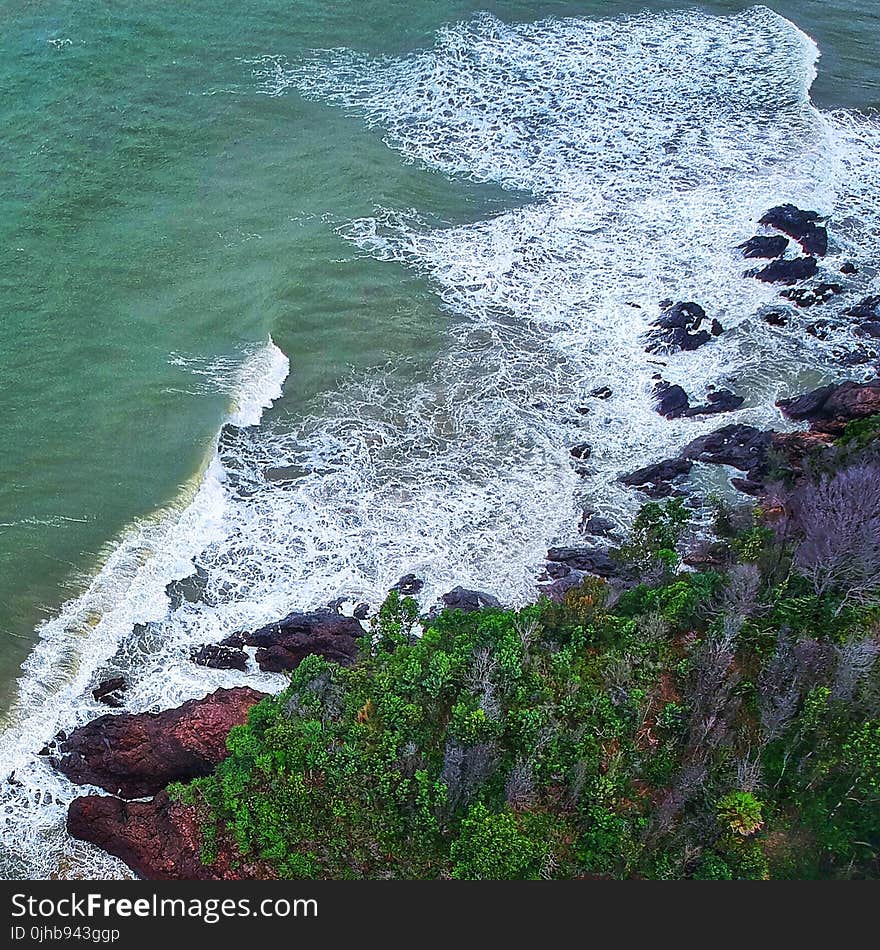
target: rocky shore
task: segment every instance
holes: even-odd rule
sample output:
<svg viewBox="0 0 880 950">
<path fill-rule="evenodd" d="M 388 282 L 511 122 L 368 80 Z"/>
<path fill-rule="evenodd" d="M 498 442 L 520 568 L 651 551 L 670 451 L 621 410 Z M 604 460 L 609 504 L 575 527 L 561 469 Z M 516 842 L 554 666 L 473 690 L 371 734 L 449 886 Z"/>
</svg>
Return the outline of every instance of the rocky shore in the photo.
<svg viewBox="0 0 880 950">
<path fill-rule="evenodd" d="M 195 807 L 171 799 L 167 785 L 208 775 L 225 758 L 228 732 L 246 721 L 249 710 L 266 695 L 244 686 L 220 690 L 161 713 L 106 714 L 59 739 L 51 762 L 73 782 L 109 792 L 75 798 L 68 810 L 68 832 L 119 857 L 139 876 L 151 879 L 195 878 L 216 879 L 268 876 L 273 872 L 258 862 L 244 862 L 219 841 L 213 862 L 203 864 L 199 816 Z M 880 379 L 866 382 L 843 381 L 777 403 L 782 417 L 806 427 L 793 433 L 765 430 L 735 422 L 693 439 L 677 454 L 621 476 L 622 483 L 647 499 L 686 498 L 694 466 L 723 466 L 735 472 L 730 481 L 743 494 L 762 500 L 775 480 L 798 477 L 852 423 L 880 413 Z M 347 617 L 335 605 L 309 613 L 295 612 L 259 630 L 242 632 L 194 651 L 191 661 L 206 667 L 245 671 L 253 662 L 264 672 L 290 672 L 312 653 L 347 667 L 357 659 L 359 640 L 367 635 L 364 608 Z M 826 305 L 843 288 L 826 280 L 813 286 L 806 283 L 818 274 L 818 261 L 828 253 L 829 235 L 818 214 L 784 204 L 767 212 L 759 223 L 772 233 L 756 234 L 740 247 L 744 259 L 770 261 L 743 276 L 781 283 L 788 309 L 762 315 L 773 326 L 790 326 L 796 311 Z M 540 593 L 557 600 L 592 575 L 627 584 L 613 553 L 619 540 L 611 523 L 587 512 L 582 525 L 584 544 L 550 549 L 538 587 Z M 710 343 L 726 330 L 697 303 L 664 301 L 645 342 L 651 353 L 689 351 Z M 806 327 L 808 333 L 830 335 L 845 330 L 858 344 L 844 362 L 861 364 L 877 356 L 873 341 L 880 337 L 880 297 L 868 297 L 856 306 Z M 743 397 L 724 388 L 709 392 L 704 403 L 694 405 L 688 392 L 658 376 L 653 395 L 657 412 L 667 418 L 713 415 L 738 410 Z M 471 610 L 500 605 L 490 594 L 457 588 L 444 596 L 437 608 Z M 121 705 L 125 684 L 116 680 L 97 685 L 94 696 L 112 706 Z M 423 581 L 409 574 L 392 589 L 404 596 L 418 593 Z M 572 447 L 573 464 L 590 457 L 589 445 Z M 858 270 L 851 263 L 840 269 L 846 276 Z M 799 256 L 785 258 L 794 243 Z M 609 395 L 597 389 L 597 400 Z M 175 596 L 187 596 L 182 586 Z"/>
</svg>

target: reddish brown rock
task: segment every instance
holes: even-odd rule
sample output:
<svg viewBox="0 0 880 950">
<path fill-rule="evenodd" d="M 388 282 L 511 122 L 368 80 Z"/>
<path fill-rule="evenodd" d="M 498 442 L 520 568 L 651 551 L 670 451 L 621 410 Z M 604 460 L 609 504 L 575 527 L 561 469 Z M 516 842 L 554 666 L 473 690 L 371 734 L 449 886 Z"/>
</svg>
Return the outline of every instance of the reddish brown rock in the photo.
<svg viewBox="0 0 880 950">
<path fill-rule="evenodd" d="M 157 713 L 106 715 L 74 730 L 60 746 L 62 757 L 53 763 L 75 783 L 94 785 L 125 798 L 139 798 L 154 794 L 173 781 L 186 781 L 209 774 L 226 755 L 226 739 L 231 727 L 246 722 L 248 710 L 266 695 L 247 687 L 220 689 L 202 699 L 189 701 L 177 708 Z"/>
<path fill-rule="evenodd" d="M 68 808 L 67 829 L 72 837 L 89 842 L 119 858 L 139 876 L 151 880 L 229 880 L 272 877 L 271 869 L 264 865 L 245 861 L 221 841 L 212 864 L 202 864 L 202 826 L 194 807 L 171 801 L 166 792 L 161 792 L 149 801 L 128 802 L 116 797 L 91 795 L 75 799 Z"/>
<path fill-rule="evenodd" d="M 807 421 L 812 431 L 838 435 L 848 423 L 880 412 L 880 379 L 865 383 L 849 381 L 838 384 L 832 384 L 793 398 L 778 401 L 777 405 L 787 418 L 798 421 Z"/>
</svg>

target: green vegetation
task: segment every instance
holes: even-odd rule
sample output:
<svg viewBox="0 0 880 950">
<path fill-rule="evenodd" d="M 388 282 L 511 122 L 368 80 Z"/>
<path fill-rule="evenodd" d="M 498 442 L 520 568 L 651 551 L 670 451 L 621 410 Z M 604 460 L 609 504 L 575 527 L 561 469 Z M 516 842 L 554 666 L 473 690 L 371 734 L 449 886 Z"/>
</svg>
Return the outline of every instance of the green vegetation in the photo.
<svg viewBox="0 0 880 950">
<path fill-rule="evenodd" d="M 844 538 L 817 548 L 811 534 L 818 508 L 801 501 L 781 501 L 776 512 L 757 510 L 720 517 L 719 566 L 711 571 L 682 572 L 678 552 L 688 516 L 680 502 L 646 505 L 620 552 L 628 581 L 614 586 L 591 578 L 556 604 L 545 600 L 520 610 L 447 611 L 422 622 L 413 601 L 391 594 L 351 669 L 311 656 L 298 667 L 284 692 L 259 704 L 229 738 L 229 757 L 212 776 L 173 791 L 198 809 L 204 823 L 204 858 L 210 861 L 219 841 L 291 878 L 565 878 L 589 876 L 714 879 L 880 877 L 880 672 L 878 630 L 880 575 L 870 581 L 877 546 L 860 536 L 858 552 L 848 551 Z M 830 488 L 826 475 L 816 491 L 841 497 L 875 463 L 863 459 Z M 878 517 L 861 492 L 857 502 L 859 519 Z M 859 556 L 859 573 L 836 567 Z"/>
</svg>

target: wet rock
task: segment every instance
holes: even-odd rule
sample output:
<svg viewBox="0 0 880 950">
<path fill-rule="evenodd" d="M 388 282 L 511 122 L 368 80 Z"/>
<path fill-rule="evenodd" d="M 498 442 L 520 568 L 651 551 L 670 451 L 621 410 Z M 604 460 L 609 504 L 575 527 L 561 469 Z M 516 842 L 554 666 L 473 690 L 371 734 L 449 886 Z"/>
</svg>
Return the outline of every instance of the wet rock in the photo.
<svg viewBox="0 0 880 950">
<path fill-rule="evenodd" d="M 851 317 L 855 320 L 873 320 L 877 319 L 880 308 L 880 295 L 873 295 L 865 298 L 857 305 L 844 310 L 844 314 Z"/>
<path fill-rule="evenodd" d="M 789 244 L 788 238 L 781 236 L 755 236 L 738 246 L 743 252 L 744 258 L 778 258 L 784 254 Z"/>
<path fill-rule="evenodd" d="M 466 589 L 458 585 L 453 590 L 442 595 L 441 600 L 445 608 L 467 612 L 473 612 L 488 607 L 501 607 L 501 602 L 494 596 L 485 592 Z"/>
<path fill-rule="evenodd" d="M 774 227 L 798 241 L 805 252 L 810 255 L 823 256 L 827 253 L 827 230 L 816 223 L 821 219 L 821 215 L 814 211 L 806 211 L 799 209 L 793 204 L 787 203 L 770 209 L 760 218 L 759 224 Z"/>
<path fill-rule="evenodd" d="M 726 388 L 709 392 L 707 396 L 707 403 L 689 408 L 682 414 L 687 417 L 693 417 L 702 415 L 723 413 L 739 409 L 744 403 L 744 397 L 735 394 Z"/>
<path fill-rule="evenodd" d="M 584 460 L 589 459 L 592 453 L 592 447 L 587 443 L 580 443 L 570 448 L 569 452 L 572 457 L 579 460 Z"/>
<path fill-rule="evenodd" d="M 231 727 L 245 722 L 250 708 L 266 696 L 245 686 L 231 689 L 219 689 L 203 698 L 189 701 L 176 708 L 157 713 L 106 715 L 74 730 L 60 745 L 61 757 L 52 763 L 74 783 L 93 785 L 125 798 L 139 798 L 154 794 L 173 781 L 186 781 L 209 774 L 226 756 L 226 739 Z"/>
<path fill-rule="evenodd" d="M 859 326 L 853 331 L 857 336 L 875 339 L 880 339 L 880 321 L 867 321 Z"/>
<path fill-rule="evenodd" d="M 802 257 L 789 260 L 782 259 L 774 261 L 757 271 L 751 272 L 746 276 L 752 276 L 764 282 L 794 284 L 814 277 L 818 271 L 818 265 L 815 257 Z"/>
<path fill-rule="evenodd" d="M 559 576 L 567 576 L 567 572 L 562 574 L 559 570 L 560 567 L 584 573 L 607 578 L 615 576 L 620 572 L 620 564 L 610 555 L 607 547 L 579 546 L 552 547 L 547 553 L 548 573 L 554 567 L 557 571 Z"/>
<path fill-rule="evenodd" d="M 655 386 L 653 391 L 654 407 L 658 413 L 668 419 L 673 419 L 682 416 L 690 407 L 689 398 L 686 392 L 681 386 L 671 384 L 661 379 Z"/>
<path fill-rule="evenodd" d="M 370 605 L 362 602 L 356 605 L 353 611 L 353 617 L 360 621 L 364 621 L 369 617 L 370 611 Z"/>
<path fill-rule="evenodd" d="M 248 656 L 242 649 L 237 649 L 224 646 L 210 644 L 191 651 L 191 659 L 193 663 L 207 668 L 228 670 L 232 669 L 243 671 L 247 668 Z"/>
<path fill-rule="evenodd" d="M 656 320 L 652 322 L 653 329 L 649 332 L 647 351 L 652 352 L 692 351 L 709 342 L 713 335 L 717 335 L 723 331 L 720 323 L 712 321 L 710 325 L 713 332 L 700 329 L 701 324 L 709 319 L 704 310 L 699 304 L 692 302 L 680 302 L 664 308 Z"/>
<path fill-rule="evenodd" d="M 813 431 L 831 434 L 839 434 L 849 422 L 880 412 L 880 379 L 865 383 L 859 383 L 851 381 L 825 386 L 794 398 L 779 400 L 776 404 L 787 418 L 797 421 L 807 421 Z"/>
<path fill-rule="evenodd" d="M 602 386 L 590 392 L 588 395 L 592 398 L 603 400 L 610 398 L 613 394 L 612 390 L 607 386 Z"/>
<path fill-rule="evenodd" d="M 418 594 L 424 587 L 424 581 L 419 578 L 413 573 L 408 573 L 401 577 L 389 590 L 395 591 L 404 596 L 413 596 Z"/>
<path fill-rule="evenodd" d="M 230 635 L 221 641 L 219 645 L 225 647 L 241 650 L 245 645 L 245 635 L 241 632 L 237 632 Z"/>
<path fill-rule="evenodd" d="M 581 523 L 581 531 L 592 536 L 610 536 L 614 534 L 616 530 L 616 526 L 614 522 L 607 518 L 596 515 L 590 515 L 586 512 Z"/>
<path fill-rule="evenodd" d="M 727 465 L 748 472 L 756 468 L 763 462 L 773 434 L 745 424 L 731 424 L 694 440 L 681 451 L 682 458 L 706 463 Z"/>
<path fill-rule="evenodd" d="M 783 290 L 780 295 L 788 299 L 799 308 L 807 308 L 826 303 L 834 296 L 842 291 L 842 285 L 830 283 L 821 283 L 812 288 L 796 288 Z"/>
<path fill-rule="evenodd" d="M 166 586 L 165 592 L 169 599 L 171 610 L 178 610 L 184 602 L 197 603 L 204 601 L 209 580 L 207 571 L 200 566 L 196 566 L 193 574 L 187 577 L 173 581 Z"/>
<path fill-rule="evenodd" d="M 204 864 L 201 859 L 203 826 L 193 807 L 172 801 L 164 791 L 149 801 L 128 802 L 112 796 L 89 795 L 75 799 L 69 806 L 67 818 L 67 831 L 74 838 L 89 842 L 120 859 L 143 880 L 232 880 L 274 877 L 271 867 L 263 866 L 251 859 L 242 859 L 236 849 L 220 844 L 213 864 Z"/>
<path fill-rule="evenodd" d="M 264 470 L 263 474 L 265 479 L 269 482 L 289 482 L 297 480 L 301 478 L 306 474 L 305 470 L 298 466 L 291 465 L 289 466 L 283 466 L 271 467 Z"/>
<path fill-rule="evenodd" d="M 789 321 L 788 316 L 779 311 L 773 311 L 766 313 L 763 317 L 764 321 L 768 324 L 775 327 L 784 327 L 788 325 Z"/>
<path fill-rule="evenodd" d="M 682 458 L 672 458 L 648 465 L 620 478 L 621 483 L 631 487 L 639 487 L 647 485 L 661 485 L 688 475 L 692 469 L 693 464 L 690 460 Z"/>
<path fill-rule="evenodd" d="M 254 658 L 263 672 L 283 672 L 295 669 L 306 655 L 316 654 L 345 666 L 351 665 L 357 654 L 357 640 L 365 635 L 364 629 L 355 617 L 347 617 L 326 609 L 308 613 L 293 612 L 280 621 L 243 635 L 246 645 L 258 647 Z"/>
<path fill-rule="evenodd" d="M 92 695 L 95 700 L 104 704 L 112 708 L 120 708 L 124 703 L 124 694 L 128 688 L 124 676 L 117 676 L 103 681 L 92 691 Z"/>
<path fill-rule="evenodd" d="M 848 261 L 844 262 L 840 268 L 840 273 L 847 275 L 850 275 L 858 273 L 858 269 L 854 263 Z"/>
</svg>

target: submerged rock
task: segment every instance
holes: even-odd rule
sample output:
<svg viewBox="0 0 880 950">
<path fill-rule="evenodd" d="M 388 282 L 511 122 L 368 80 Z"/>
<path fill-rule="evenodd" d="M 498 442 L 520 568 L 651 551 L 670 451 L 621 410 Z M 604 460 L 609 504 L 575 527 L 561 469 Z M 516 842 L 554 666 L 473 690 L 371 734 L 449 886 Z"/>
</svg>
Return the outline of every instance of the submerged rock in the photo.
<svg viewBox="0 0 880 950">
<path fill-rule="evenodd" d="M 330 610 L 320 610 L 309 613 L 294 612 L 279 621 L 242 636 L 247 645 L 258 647 L 255 658 L 261 670 L 268 672 L 283 672 L 295 669 L 306 655 L 316 654 L 345 666 L 351 665 L 357 654 L 357 640 L 365 635 L 365 631 L 356 618 L 344 616 Z"/>
<path fill-rule="evenodd" d="M 172 581 L 166 586 L 165 591 L 169 598 L 171 610 L 177 610 L 184 602 L 197 603 L 205 599 L 209 578 L 206 570 L 200 566 L 196 566 L 194 573 L 186 577 Z"/>
<path fill-rule="evenodd" d="M 73 782 L 97 786 L 125 798 L 139 798 L 154 794 L 174 781 L 186 781 L 209 774 L 226 756 L 226 738 L 231 728 L 246 721 L 248 710 L 266 695 L 247 687 L 219 689 L 203 698 L 189 701 L 176 708 L 157 713 L 106 715 L 77 728 L 60 744 L 61 758 L 53 761 L 54 765 Z"/>
</svg>

